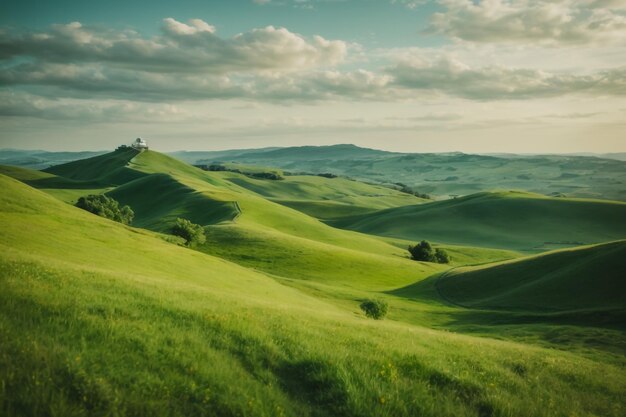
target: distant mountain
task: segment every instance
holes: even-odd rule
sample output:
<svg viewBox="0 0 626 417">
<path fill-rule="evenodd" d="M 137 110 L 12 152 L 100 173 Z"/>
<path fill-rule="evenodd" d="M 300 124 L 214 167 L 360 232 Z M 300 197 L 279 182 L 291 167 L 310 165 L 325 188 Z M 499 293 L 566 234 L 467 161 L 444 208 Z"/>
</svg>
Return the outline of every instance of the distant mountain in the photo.
<svg viewBox="0 0 626 417">
<path fill-rule="evenodd" d="M 330 161 L 352 159 L 366 159 L 397 155 L 402 155 L 398 153 L 359 147 L 351 144 L 338 144 L 340 145 L 322 146 L 307 146 L 280 148 L 244 149 L 209 152 L 187 151 L 181 151 L 169 154 L 190 163 L 218 162 L 237 161 L 257 161 L 261 160 L 268 161 L 276 160 L 285 161 L 304 161 L 319 160 Z"/>
</svg>

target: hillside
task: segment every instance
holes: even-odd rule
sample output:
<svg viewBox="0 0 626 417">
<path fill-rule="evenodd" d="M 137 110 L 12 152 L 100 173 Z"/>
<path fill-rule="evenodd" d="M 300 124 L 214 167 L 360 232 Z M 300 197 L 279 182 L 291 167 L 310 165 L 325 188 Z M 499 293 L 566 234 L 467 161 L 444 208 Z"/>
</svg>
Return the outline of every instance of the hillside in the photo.
<svg viewBox="0 0 626 417">
<path fill-rule="evenodd" d="M 229 172 L 215 174 L 226 180 L 253 192 L 270 200 L 303 212 L 311 216 L 321 219 L 330 219 L 350 215 L 366 213 L 386 208 L 404 206 L 429 201 L 391 188 L 351 180 L 344 178 L 327 178 L 311 175 L 285 176 L 283 180 L 277 181 L 270 181 L 251 178 L 247 176 Z"/>
<path fill-rule="evenodd" d="M 99 183 L 109 185 L 119 185 L 142 176 L 137 171 L 128 169 L 127 164 L 140 153 L 136 149 L 129 148 L 109 153 L 54 166 L 46 169 L 44 171 L 58 176 L 73 180 L 98 182 Z"/>
<path fill-rule="evenodd" d="M 168 232 L 177 217 L 185 217 L 208 228 L 207 243 L 197 249 L 274 275 L 382 289 L 403 285 L 425 277 L 433 272 L 445 269 L 438 265 L 411 262 L 407 257 L 406 251 L 374 237 L 333 228 L 301 212 L 268 200 L 262 196 L 236 184 L 236 179 L 245 180 L 245 175 L 232 173 L 206 172 L 158 152 L 148 151 L 132 155 L 123 150 L 99 156 L 95 164 L 92 158 L 56 167 L 53 171 L 92 182 L 110 178 L 109 171 L 113 172 L 116 178 L 129 180 L 113 189 L 103 190 L 123 204 L 129 204 L 136 212 L 134 224 L 160 232 Z M 358 183 L 345 181 L 344 190 L 349 185 L 355 188 L 355 195 L 360 193 Z M 325 183 L 334 184 L 334 179 L 319 178 L 318 185 Z M 93 166 L 106 167 L 104 174 Z M 415 198 L 404 194 L 400 198 Z M 386 189 L 389 194 L 398 192 Z M 377 199 L 381 203 L 386 197 Z"/>
<path fill-rule="evenodd" d="M 533 251 L 543 250 L 551 248 L 603 242 L 626 237 L 626 203 L 595 200 L 552 198 L 529 193 L 512 191 L 479 193 L 465 197 L 430 203 L 389 209 L 363 215 L 348 217 L 329 222 L 335 226 L 367 233 L 413 240 L 427 239 L 443 243 Z"/>
<path fill-rule="evenodd" d="M 624 309 L 624 294 L 626 294 L 626 279 L 624 275 L 626 268 L 626 240 L 597 245 L 557 251 L 522 259 L 478 267 L 458 268 L 445 274 L 437 283 L 438 290 L 448 299 L 465 306 L 485 308 L 512 309 L 532 311 L 605 310 Z"/>
<path fill-rule="evenodd" d="M 0 374 L 4 375 L 0 399 L 3 415 L 102 415 L 120 413 L 128 415 L 238 415 L 335 416 L 374 415 L 474 416 L 481 413 L 527 415 L 591 414 L 617 416 L 624 405 L 623 373 L 620 367 L 575 355 L 516 344 L 434 331 L 391 321 L 373 322 L 356 313 L 356 300 L 349 309 L 338 308 L 283 286 L 265 276 L 225 261 L 169 243 L 152 233 L 131 228 L 86 213 L 5 176 L 0 176 L 0 223 L 4 226 L 0 239 L 0 329 L 5 343 L 0 344 Z"/>
<path fill-rule="evenodd" d="M 297 147 L 273 149 L 220 151 L 220 153 L 176 153 L 180 157 L 191 163 L 231 162 L 278 167 L 289 171 L 319 173 L 328 172 L 361 180 L 386 184 L 403 183 L 420 192 L 442 197 L 457 195 L 461 196 L 492 189 L 521 189 L 547 195 L 565 195 L 571 197 L 597 198 L 626 201 L 626 162 L 613 159 L 590 156 L 564 155 L 474 155 L 457 152 L 445 153 L 395 153 L 356 147 L 352 145 L 336 145 L 323 147 Z"/>
</svg>

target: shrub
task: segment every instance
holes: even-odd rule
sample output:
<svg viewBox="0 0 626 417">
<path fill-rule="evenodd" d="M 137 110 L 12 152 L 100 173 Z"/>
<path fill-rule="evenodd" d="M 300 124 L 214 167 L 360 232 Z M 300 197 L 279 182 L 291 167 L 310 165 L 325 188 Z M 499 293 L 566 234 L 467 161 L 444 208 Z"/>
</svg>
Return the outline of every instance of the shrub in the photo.
<svg viewBox="0 0 626 417">
<path fill-rule="evenodd" d="M 411 258 L 418 261 L 440 263 L 450 263 L 451 259 L 447 252 L 442 249 L 433 249 L 432 245 L 428 241 L 424 240 L 419 243 L 415 245 L 411 245 L 407 248 L 411 255 Z"/>
<path fill-rule="evenodd" d="M 105 195 L 89 195 L 84 197 L 80 197 L 75 206 L 105 218 L 125 224 L 130 224 L 134 217 L 134 211 L 127 205 L 120 208 L 117 201 Z"/>
<path fill-rule="evenodd" d="M 410 245 L 407 250 L 410 252 L 412 259 L 419 261 L 430 262 L 435 262 L 435 256 L 434 251 L 431 245 L 428 241 L 424 240 L 419 243 L 415 245 Z"/>
<path fill-rule="evenodd" d="M 372 318 L 378 320 L 383 318 L 387 313 L 388 309 L 388 305 L 385 301 L 379 300 L 375 300 L 367 299 L 360 304 L 360 307 L 363 311 L 367 317 Z"/>
<path fill-rule="evenodd" d="M 450 263 L 451 259 L 447 252 L 445 250 L 437 248 L 435 251 L 435 258 L 437 262 L 438 263 L 442 264 L 446 264 Z"/>
<path fill-rule="evenodd" d="M 206 241 L 206 237 L 203 229 L 201 225 L 195 224 L 186 219 L 181 218 L 177 218 L 172 230 L 173 235 L 182 237 L 185 241 L 188 246 L 195 244 L 201 244 Z"/>
</svg>

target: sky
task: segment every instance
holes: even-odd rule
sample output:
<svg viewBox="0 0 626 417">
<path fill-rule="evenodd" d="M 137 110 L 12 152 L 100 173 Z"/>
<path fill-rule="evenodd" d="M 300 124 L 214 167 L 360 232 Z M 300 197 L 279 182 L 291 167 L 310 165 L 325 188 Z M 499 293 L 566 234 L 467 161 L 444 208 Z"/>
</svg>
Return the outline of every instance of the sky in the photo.
<svg viewBox="0 0 626 417">
<path fill-rule="evenodd" d="M 407 152 L 527 153 L 626 152 L 626 0 L 180 0 L 176 1 L 0 0 L 0 148 L 63 150 L 106 150 L 142 137 L 157 151 L 206 150 L 351 143 L 366 147 Z"/>
</svg>

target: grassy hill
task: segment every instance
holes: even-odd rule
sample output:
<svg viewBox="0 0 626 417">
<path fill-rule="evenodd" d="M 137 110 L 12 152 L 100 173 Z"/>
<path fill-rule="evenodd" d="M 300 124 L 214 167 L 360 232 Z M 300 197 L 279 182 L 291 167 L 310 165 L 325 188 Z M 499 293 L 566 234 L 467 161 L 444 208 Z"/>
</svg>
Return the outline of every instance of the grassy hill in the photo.
<svg viewBox="0 0 626 417">
<path fill-rule="evenodd" d="M 367 213 L 386 208 L 415 204 L 428 201 L 394 189 L 377 185 L 368 184 L 339 177 L 331 179 L 312 175 L 306 175 L 286 176 L 282 181 L 270 181 L 251 178 L 247 176 L 228 172 L 216 174 L 222 178 L 273 201 L 300 211 L 320 219 L 330 219 L 350 215 Z"/>
<path fill-rule="evenodd" d="M 44 171 L 58 176 L 73 180 L 97 182 L 108 185 L 119 185 L 141 176 L 137 171 L 129 169 L 127 166 L 130 161 L 139 154 L 139 151 L 130 148 L 109 153 L 54 166 L 46 169 Z"/>
<path fill-rule="evenodd" d="M 177 156 L 191 163 L 232 162 L 248 164 L 272 166 L 294 171 L 318 173 L 328 172 L 357 179 L 389 184 L 401 182 L 420 192 L 437 196 L 466 195 L 493 189 L 521 189 L 548 195 L 555 194 L 575 197 L 598 198 L 626 201 L 626 162 L 592 156 L 560 155 L 473 155 L 456 152 L 448 153 L 394 153 L 356 147 L 351 145 L 337 145 L 324 147 L 296 147 L 275 149 L 222 151 L 218 153 L 178 153 Z"/>
<path fill-rule="evenodd" d="M 160 232 L 168 232 L 176 217 L 185 217 L 208 228 L 207 243 L 198 249 L 274 275 L 319 281 L 361 285 L 365 288 L 390 288 L 407 284 L 446 268 L 436 265 L 412 262 L 408 259 L 405 250 L 371 236 L 333 228 L 301 212 L 271 201 L 258 194 L 236 184 L 237 180 L 248 179 L 244 175 L 232 173 L 206 172 L 165 155 L 152 151 L 131 154 L 124 151 L 120 151 L 99 157 L 97 165 L 108 167 L 106 171 L 92 170 L 93 160 L 88 159 L 57 167 L 55 171 L 85 181 L 99 181 L 110 176 L 107 172 L 120 173 L 129 181 L 107 192 L 122 204 L 129 204 L 137 213 L 133 224 Z M 345 192 L 349 186 L 354 187 L 353 196 L 362 194 L 359 183 L 344 180 L 343 187 Z M 315 178 L 318 184 L 332 183 L 336 179 Z M 314 200 L 320 193 L 308 197 Z M 315 191 L 315 187 L 308 187 L 309 192 Z M 276 181 L 266 180 L 270 185 Z"/>
<path fill-rule="evenodd" d="M 624 309 L 624 294 L 626 294 L 626 240 L 572 249 L 562 250 L 517 260 L 477 267 L 458 268 L 445 274 L 437 283 L 438 290 L 448 299 L 465 306 L 487 308 L 500 308 L 532 311 L 605 310 Z"/>
<path fill-rule="evenodd" d="M 500 415 L 533 416 L 589 415 L 619 416 L 626 405 L 624 366 L 567 353 L 520 344 L 437 331 L 393 321 L 376 322 L 362 317 L 355 302 L 342 308 L 284 286 L 263 274 L 168 242 L 153 232 L 127 227 L 82 211 L 28 186 L 0 174 L 0 280 L 3 290 L 0 294 L 0 373 L 1 377 L 0 408 L 2 415 L 139 415 L 356 416 L 455 416 Z"/>
<path fill-rule="evenodd" d="M 510 191 L 506 192 L 484 192 L 460 198 L 424 204 L 389 209 L 363 215 L 342 218 L 329 223 L 335 226 L 367 233 L 413 240 L 426 239 L 444 243 L 532 251 L 544 250 L 564 245 L 571 246 L 609 241 L 626 237 L 626 203 L 595 200 L 552 198 L 530 193 Z"/>
</svg>

